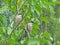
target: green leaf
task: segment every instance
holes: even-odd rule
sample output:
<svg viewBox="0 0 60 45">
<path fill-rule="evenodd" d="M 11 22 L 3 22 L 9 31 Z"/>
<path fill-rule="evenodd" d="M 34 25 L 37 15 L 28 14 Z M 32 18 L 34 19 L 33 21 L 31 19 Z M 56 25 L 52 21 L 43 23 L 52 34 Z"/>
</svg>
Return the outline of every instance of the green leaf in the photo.
<svg viewBox="0 0 60 45">
<path fill-rule="evenodd" d="M 43 38 L 50 39 L 51 35 L 49 34 L 51 33 L 45 32 L 41 35 Z"/>
<path fill-rule="evenodd" d="M 43 21 L 47 23 L 49 23 L 49 20 L 46 18 L 42 16 L 41 18 L 40 16 L 41 21 Z"/>
</svg>

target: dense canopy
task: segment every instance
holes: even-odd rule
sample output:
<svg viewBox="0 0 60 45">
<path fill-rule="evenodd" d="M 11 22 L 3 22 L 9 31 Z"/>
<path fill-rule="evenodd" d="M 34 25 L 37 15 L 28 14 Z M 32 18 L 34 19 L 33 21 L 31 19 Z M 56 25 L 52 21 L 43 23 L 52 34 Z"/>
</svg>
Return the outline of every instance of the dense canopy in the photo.
<svg viewBox="0 0 60 45">
<path fill-rule="evenodd" d="M 0 45 L 60 45 L 60 0 L 0 0 Z M 21 41 L 18 41 L 21 37 L 24 33 L 25 35 L 24 39 L 22 36 L 23 40 L 22 38 Z M 30 23 L 34 22 L 33 23 L 33 24 Z"/>
</svg>

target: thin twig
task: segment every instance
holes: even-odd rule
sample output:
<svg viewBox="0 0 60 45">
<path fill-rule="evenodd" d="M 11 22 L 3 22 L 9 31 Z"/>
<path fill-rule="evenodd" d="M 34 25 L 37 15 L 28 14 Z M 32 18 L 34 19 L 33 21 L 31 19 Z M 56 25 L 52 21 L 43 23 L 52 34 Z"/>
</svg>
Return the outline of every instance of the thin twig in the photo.
<svg viewBox="0 0 60 45">
<path fill-rule="evenodd" d="M 23 0 L 22 4 L 20 5 L 18 10 L 17 10 L 19 14 L 19 10 L 21 10 L 21 9 L 24 5 L 26 1 L 27 0 Z"/>
</svg>

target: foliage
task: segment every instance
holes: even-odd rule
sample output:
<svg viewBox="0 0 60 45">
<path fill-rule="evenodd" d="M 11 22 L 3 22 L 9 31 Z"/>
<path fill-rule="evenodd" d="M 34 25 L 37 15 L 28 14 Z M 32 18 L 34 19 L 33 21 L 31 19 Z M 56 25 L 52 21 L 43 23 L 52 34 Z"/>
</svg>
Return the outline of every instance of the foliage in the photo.
<svg viewBox="0 0 60 45">
<path fill-rule="evenodd" d="M 60 35 L 59 37 L 60 33 L 60 1 L 58 0 L 0 0 L 0 45 L 60 45 Z M 28 37 L 26 37 L 22 40 L 21 41 L 21 42 L 16 41 L 21 37 L 21 35 L 25 34 L 24 33 L 24 31 L 25 25 L 29 22 L 31 21 L 35 21 L 34 22 L 31 34 L 29 35 L 31 36 L 29 40 Z M 15 24 L 14 19 L 14 18 L 17 14 L 19 11 L 23 17 L 23 20 L 20 25 L 19 23 L 20 26 L 19 29 L 15 29 L 10 37 L 11 30 L 12 31 Z M 12 22 L 14 23 L 11 23 Z"/>
</svg>

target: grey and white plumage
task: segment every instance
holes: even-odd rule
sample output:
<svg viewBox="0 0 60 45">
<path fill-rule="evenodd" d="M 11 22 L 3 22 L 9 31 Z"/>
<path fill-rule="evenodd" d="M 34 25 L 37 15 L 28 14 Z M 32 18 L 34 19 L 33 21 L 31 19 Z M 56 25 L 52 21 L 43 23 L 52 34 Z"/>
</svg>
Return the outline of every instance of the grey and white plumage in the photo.
<svg viewBox="0 0 60 45">
<path fill-rule="evenodd" d="M 15 23 L 16 23 L 14 28 L 18 28 L 18 27 L 22 20 L 22 15 L 16 15 L 15 18 Z"/>
<path fill-rule="evenodd" d="M 25 27 L 25 33 L 17 40 L 20 41 L 25 37 L 28 36 L 28 38 L 30 38 L 30 34 L 32 30 L 32 27 L 33 23 L 29 22 L 31 23 L 27 23 Z"/>
</svg>

